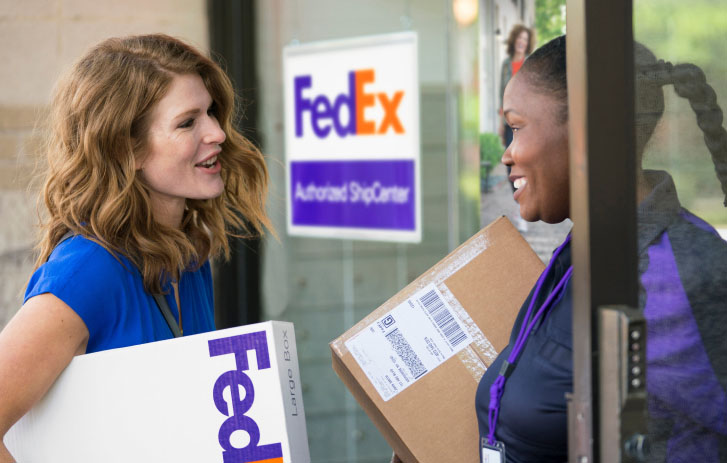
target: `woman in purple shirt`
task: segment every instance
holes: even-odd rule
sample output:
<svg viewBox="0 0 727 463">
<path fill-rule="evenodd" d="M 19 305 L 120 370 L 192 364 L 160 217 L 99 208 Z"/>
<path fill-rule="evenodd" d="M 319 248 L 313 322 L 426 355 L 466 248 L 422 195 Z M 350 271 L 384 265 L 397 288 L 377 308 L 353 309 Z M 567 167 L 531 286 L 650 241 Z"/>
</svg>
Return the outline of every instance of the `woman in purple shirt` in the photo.
<svg viewBox="0 0 727 463">
<path fill-rule="evenodd" d="M 693 461 L 712 462 L 727 461 L 727 344 L 724 340 L 727 319 L 727 244 L 710 226 L 681 207 L 671 177 L 665 172 L 639 170 L 637 174 L 639 275 L 641 284 L 640 305 L 647 320 L 647 380 L 651 461 Z M 475 401 L 482 443 L 478 443 L 480 455 L 504 456 L 507 462 L 567 462 L 567 427 L 565 394 L 572 391 L 571 265 L 569 236 L 556 252 L 535 288 L 524 304 L 514 326 L 510 342 L 481 379 Z M 515 138 L 502 157 L 509 167 L 521 216 L 528 221 L 561 222 L 570 216 L 569 201 L 566 60 L 566 41 L 563 35 L 535 51 L 509 83 L 504 96 L 503 112 Z M 727 133 L 722 126 L 722 112 L 700 68 L 690 64 L 675 65 L 658 60 L 644 47 L 636 43 L 636 149 L 639 160 L 664 110 L 663 85 L 673 85 L 677 94 L 689 100 L 710 151 L 723 190 L 727 195 Z"/>
</svg>

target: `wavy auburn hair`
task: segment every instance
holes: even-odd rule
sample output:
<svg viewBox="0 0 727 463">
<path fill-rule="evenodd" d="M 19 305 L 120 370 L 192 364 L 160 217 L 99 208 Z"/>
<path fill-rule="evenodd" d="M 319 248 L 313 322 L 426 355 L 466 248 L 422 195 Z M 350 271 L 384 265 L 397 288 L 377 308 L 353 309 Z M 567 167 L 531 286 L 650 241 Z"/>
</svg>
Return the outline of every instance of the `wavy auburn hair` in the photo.
<svg viewBox="0 0 727 463">
<path fill-rule="evenodd" d="M 505 42 L 506 46 L 506 52 L 511 59 L 515 53 L 515 43 L 520 34 L 524 31 L 528 33 L 528 45 L 524 55 L 528 56 L 533 50 L 535 41 L 534 30 L 525 26 L 521 24 L 515 24 L 510 31 L 508 38 Z"/>
<path fill-rule="evenodd" d="M 264 209 L 269 175 L 263 157 L 257 148 L 233 127 L 235 113 L 235 94 L 230 80 L 219 66 L 190 45 L 166 35 L 157 34 L 108 39 L 95 46 L 80 59 L 57 87 L 51 107 L 50 131 L 47 147 L 47 165 L 40 202 L 47 209 L 48 217 L 42 224 L 37 267 L 45 262 L 54 248 L 68 231 L 82 235 L 98 243 L 115 255 L 122 254 L 131 260 L 141 272 L 146 291 L 159 294 L 164 275 L 177 275 L 183 270 L 201 265 L 207 258 L 222 255 L 229 257 L 228 236 L 247 238 L 262 235 L 265 229 L 273 230 Z M 187 200 L 180 229 L 170 228 L 155 221 L 151 210 L 148 190 L 135 168 L 135 160 L 144 156 L 153 109 L 166 94 L 175 75 L 199 74 L 213 100 L 218 121 L 226 136 L 219 156 L 225 188 L 220 197 L 203 200 Z"/>
</svg>

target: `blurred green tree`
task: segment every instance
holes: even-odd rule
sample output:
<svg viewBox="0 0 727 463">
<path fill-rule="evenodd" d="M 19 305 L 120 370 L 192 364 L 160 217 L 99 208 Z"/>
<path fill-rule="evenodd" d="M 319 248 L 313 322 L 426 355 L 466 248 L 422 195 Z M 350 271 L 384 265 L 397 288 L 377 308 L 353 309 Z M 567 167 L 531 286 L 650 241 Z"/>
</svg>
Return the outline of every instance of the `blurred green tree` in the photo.
<svg viewBox="0 0 727 463">
<path fill-rule="evenodd" d="M 546 43 L 552 39 L 565 33 L 566 31 L 566 0 L 535 0 L 535 24 L 536 38 L 539 45 Z"/>
</svg>

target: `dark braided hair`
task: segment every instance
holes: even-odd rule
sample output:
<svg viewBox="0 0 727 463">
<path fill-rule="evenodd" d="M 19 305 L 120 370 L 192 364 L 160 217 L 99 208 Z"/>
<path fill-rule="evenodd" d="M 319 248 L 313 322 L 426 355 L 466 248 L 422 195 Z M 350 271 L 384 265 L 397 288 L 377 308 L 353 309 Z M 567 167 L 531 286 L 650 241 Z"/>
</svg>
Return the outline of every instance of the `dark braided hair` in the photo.
<svg viewBox="0 0 727 463">
<path fill-rule="evenodd" d="M 697 66 L 689 63 L 673 65 L 669 62 L 659 60 L 643 45 L 635 42 L 636 88 L 637 154 L 641 154 L 664 110 L 662 86 L 672 84 L 678 96 L 687 98 L 696 115 L 698 127 L 702 130 L 705 143 L 710 152 L 722 190 L 725 195 L 724 205 L 727 206 L 727 131 L 722 127 L 723 113 L 718 103 L 715 91 L 706 81 L 705 73 Z"/>
<path fill-rule="evenodd" d="M 644 45 L 634 42 L 636 101 L 635 113 L 636 135 L 636 154 L 639 162 L 646 146 L 664 112 L 664 97 L 662 87 L 669 84 L 673 84 L 677 95 L 687 98 L 697 117 L 697 124 L 703 132 L 705 143 L 710 152 L 722 190 L 725 194 L 724 206 L 727 206 L 727 131 L 722 127 L 723 113 L 716 100 L 716 95 L 712 87 L 706 83 L 706 78 L 702 70 L 695 65 L 686 63 L 676 65 L 657 59 Z M 559 113 L 562 122 L 567 120 L 566 36 L 563 35 L 552 40 L 534 51 L 525 61 L 519 73 L 538 89 L 562 102 L 562 107 Z"/>
<path fill-rule="evenodd" d="M 706 81 L 706 77 L 700 68 L 692 64 L 681 64 L 674 66 L 674 86 L 676 93 L 680 96 L 688 99 L 691 107 L 697 116 L 697 123 L 704 135 L 705 143 L 710 152 L 717 176 L 721 184 L 722 191 L 725 195 L 724 204 L 727 208 L 727 131 L 722 127 L 723 117 L 723 112 L 717 103 L 715 90 Z"/>
</svg>

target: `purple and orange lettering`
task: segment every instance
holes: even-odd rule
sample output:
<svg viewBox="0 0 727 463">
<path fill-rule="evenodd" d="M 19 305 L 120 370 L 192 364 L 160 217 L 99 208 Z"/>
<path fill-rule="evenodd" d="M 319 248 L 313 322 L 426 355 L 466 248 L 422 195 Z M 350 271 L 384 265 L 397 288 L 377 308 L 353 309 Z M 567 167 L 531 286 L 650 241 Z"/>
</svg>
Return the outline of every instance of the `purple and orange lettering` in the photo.
<svg viewBox="0 0 727 463">
<path fill-rule="evenodd" d="M 223 415 L 228 416 L 219 429 L 218 439 L 222 449 L 224 463 L 283 463 L 281 443 L 260 445 L 260 428 L 251 417 L 245 415 L 254 403 L 255 395 L 253 382 L 245 372 L 250 368 L 246 352 L 255 351 L 258 370 L 270 368 L 270 361 L 265 330 L 231 337 L 212 340 L 208 342 L 210 357 L 221 355 L 234 354 L 237 368 L 226 372 L 219 376 L 213 387 L 213 400 L 216 407 Z M 249 435 L 249 443 L 243 448 L 234 447 L 230 441 L 231 435 L 240 429 Z M 228 404 L 223 395 L 225 388 L 230 390 L 230 403 Z M 245 390 L 244 400 L 240 398 L 240 386 Z"/>
<path fill-rule="evenodd" d="M 395 91 L 391 97 L 385 93 L 366 93 L 365 85 L 375 83 L 375 69 L 362 69 L 348 72 L 348 92 L 337 95 L 333 103 L 323 94 L 312 97 L 304 95 L 305 90 L 312 87 L 312 75 L 295 76 L 294 82 L 295 137 L 300 138 L 304 136 L 304 113 L 308 112 L 312 131 L 317 138 L 325 138 L 329 136 L 332 129 L 339 137 L 343 138 L 349 135 L 365 135 L 384 134 L 392 130 L 397 134 L 404 134 L 405 130 L 398 114 L 398 109 L 403 98 L 404 90 Z M 383 117 L 377 130 L 375 121 L 366 119 L 366 109 L 376 106 L 377 99 L 383 110 Z M 347 119 L 342 118 L 342 110 L 345 106 L 347 114 Z"/>
</svg>

